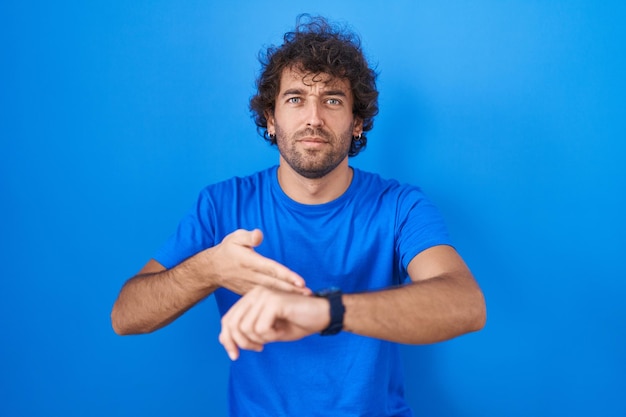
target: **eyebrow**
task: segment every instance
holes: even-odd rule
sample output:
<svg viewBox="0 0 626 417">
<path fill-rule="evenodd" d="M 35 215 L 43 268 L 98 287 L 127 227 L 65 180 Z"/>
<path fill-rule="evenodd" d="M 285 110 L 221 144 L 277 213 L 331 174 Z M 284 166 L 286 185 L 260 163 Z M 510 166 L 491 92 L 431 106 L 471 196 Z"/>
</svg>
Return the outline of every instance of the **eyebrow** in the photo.
<svg viewBox="0 0 626 417">
<path fill-rule="evenodd" d="M 347 96 L 345 92 L 342 90 L 330 90 L 325 92 L 324 91 L 323 95 L 328 96 L 338 96 L 345 97 Z"/>
<path fill-rule="evenodd" d="M 293 89 L 289 89 L 284 92 L 283 91 L 282 97 L 284 97 L 292 95 L 301 95 L 305 94 L 304 89 L 294 88 Z M 334 96 L 347 97 L 346 93 L 342 90 L 330 90 L 326 91 L 323 91 L 322 94 L 324 96 Z"/>
<path fill-rule="evenodd" d="M 293 89 L 289 89 L 284 92 L 283 93 L 282 95 L 283 97 L 291 95 L 302 95 L 304 92 L 304 90 L 295 88 Z"/>
</svg>

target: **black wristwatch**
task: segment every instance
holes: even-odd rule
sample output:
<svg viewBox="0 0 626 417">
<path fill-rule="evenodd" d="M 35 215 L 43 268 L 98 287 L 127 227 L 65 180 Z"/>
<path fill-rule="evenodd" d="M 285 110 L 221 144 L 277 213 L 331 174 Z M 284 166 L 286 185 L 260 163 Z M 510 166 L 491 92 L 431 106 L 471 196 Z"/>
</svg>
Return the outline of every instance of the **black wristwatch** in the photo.
<svg viewBox="0 0 626 417">
<path fill-rule="evenodd" d="M 338 334 L 343 328 L 343 324 L 345 309 L 342 300 L 342 291 L 338 288 L 328 288 L 314 293 L 315 296 L 328 299 L 330 306 L 330 318 L 331 318 L 329 326 L 320 333 L 323 336 Z"/>
</svg>

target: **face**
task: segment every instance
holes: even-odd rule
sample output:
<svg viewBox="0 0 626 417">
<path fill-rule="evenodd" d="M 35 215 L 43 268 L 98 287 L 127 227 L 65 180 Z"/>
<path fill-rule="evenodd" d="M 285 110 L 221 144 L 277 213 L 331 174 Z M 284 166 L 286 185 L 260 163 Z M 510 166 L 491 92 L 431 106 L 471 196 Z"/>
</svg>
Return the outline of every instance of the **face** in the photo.
<svg viewBox="0 0 626 417">
<path fill-rule="evenodd" d="M 304 177 L 313 179 L 322 177 L 332 171 L 347 158 L 353 136 L 362 134 L 362 122 L 354 117 L 352 112 L 353 100 L 349 80 L 333 78 L 326 74 L 308 74 L 292 67 L 284 70 L 281 78 L 280 87 L 273 114 L 267 114 L 268 126 L 268 133 L 275 134 L 278 148 L 282 158 L 293 170 Z"/>
</svg>

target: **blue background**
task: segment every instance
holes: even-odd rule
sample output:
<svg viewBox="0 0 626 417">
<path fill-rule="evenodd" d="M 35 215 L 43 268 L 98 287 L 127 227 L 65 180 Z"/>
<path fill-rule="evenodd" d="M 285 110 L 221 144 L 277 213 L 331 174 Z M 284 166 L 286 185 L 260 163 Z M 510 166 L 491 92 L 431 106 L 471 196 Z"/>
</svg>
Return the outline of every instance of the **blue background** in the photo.
<svg viewBox="0 0 626 417">
<path fill-rule="evenodd" d="M 263 45 L 278 43 L 300 12 L 320 13 L 348 23 L 360 33 L 369 58 L 379 69 L 380 111 L 366 151 L 352 161 L 355 166 L 422 186 L 444 213 L 457 246 L 481 284 L 488 302 L 488 324 L 483 331 L 433 346 L 405 346 L 408 398 L 421 416 L 626 416 L 625 212 L 626 94 L 626 7 L 619 1 L 318 1 L 314 7 L 294 1 L 251 2 L 75 1 L 4 0 L 0 5 L 0 190 L 1 194 L 0 249 L 0 416 L 224 415 L 228 359 L 217 342 L 219 322 L 212 298 L 196 307 L 172 325 L 148 336 L 117 337 L 110 328 L 109 311 L 123 282 L 139 270 L 171 232 L 204 185 L 236 175 L 245 175 L 277 162 L 277 153 L 257 136 L 247 108 L 259 67 L 255 56 Z"/>
</svg>

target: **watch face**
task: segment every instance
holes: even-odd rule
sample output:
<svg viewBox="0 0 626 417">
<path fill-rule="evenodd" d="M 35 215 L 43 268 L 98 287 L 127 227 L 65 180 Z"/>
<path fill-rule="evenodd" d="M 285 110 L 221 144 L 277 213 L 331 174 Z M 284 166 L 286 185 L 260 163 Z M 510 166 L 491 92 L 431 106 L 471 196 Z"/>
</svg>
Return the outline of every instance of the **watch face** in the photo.
<svg viewBox="0 0 626 417">
<path fill-rule="evenodd" d="M 339 288 L 335 287 L 331 287 L 319 291 L 315 293 L 316 296 L 325 297 L 327 297 L 332 294 L 341 293 L 341 291 Z"/>
</svg>

